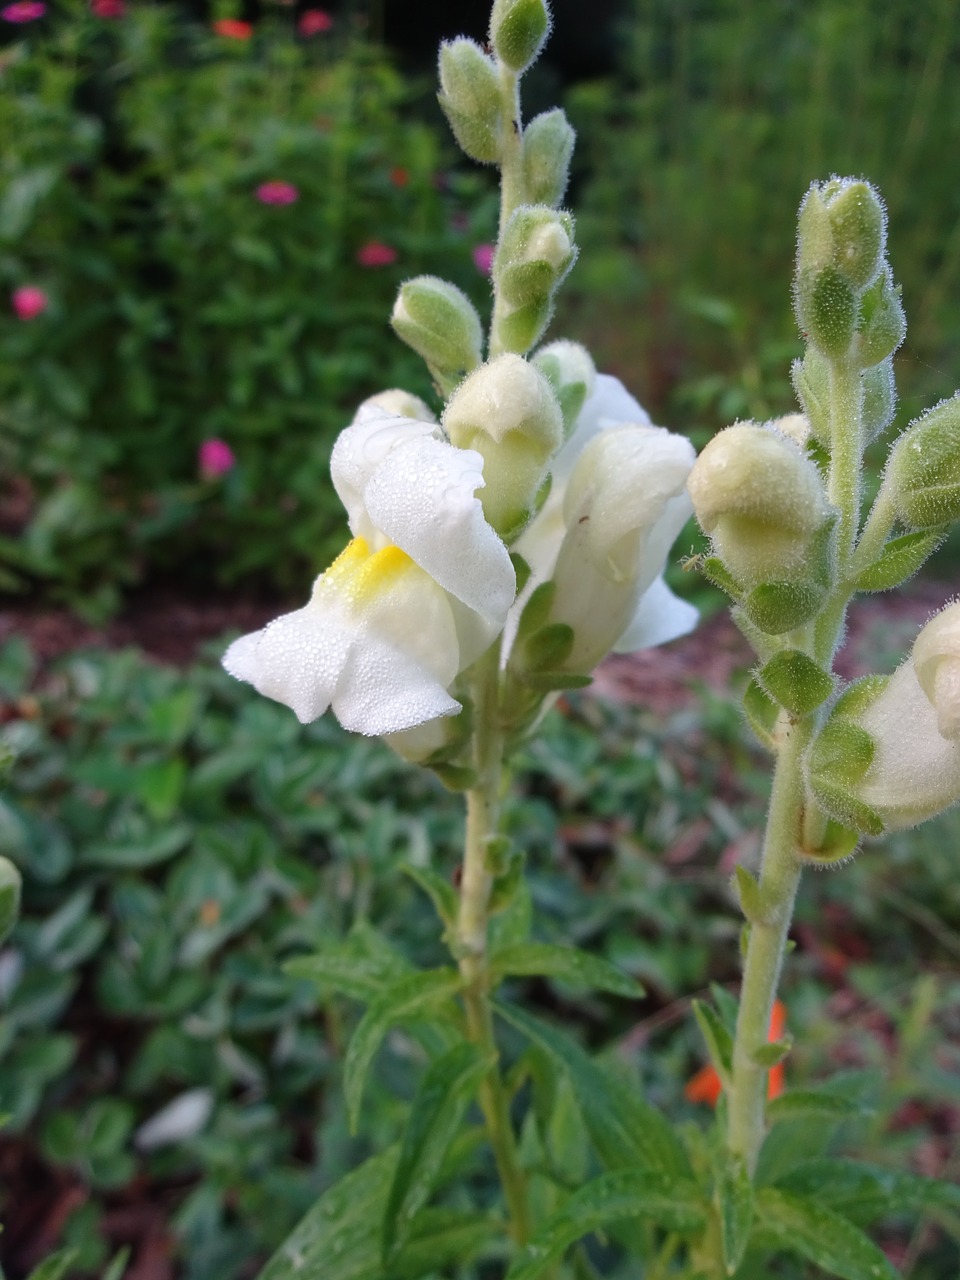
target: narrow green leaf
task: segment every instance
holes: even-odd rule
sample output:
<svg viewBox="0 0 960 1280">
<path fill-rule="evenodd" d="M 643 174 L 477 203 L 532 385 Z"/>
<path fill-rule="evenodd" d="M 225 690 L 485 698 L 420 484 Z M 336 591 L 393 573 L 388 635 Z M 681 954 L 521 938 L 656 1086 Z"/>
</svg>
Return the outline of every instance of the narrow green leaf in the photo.
<svg viewBox="0 0 960 1280">
<path fill-rule="evenodd" d="M 62 1280 L 67 1274 L 76 1259 L 79 1252 L 78 1248 L 69 1248 L 58 1252 L 49 1256 L 31 1271 L 28 1280 Z"/>
<path fill-rule="evenodd" d="M 606 1065 L 596 1062 L 573 1040 L 519 1008 L 502 1002 L 495 1002 L 494 1007 L 497 1013 L 550 1056 L 568 1074 L 592 1140 L 604 1164 L 613 1169 L 632 1168 L 677 1177 L 690 1176 L 690 1166 L 685 1152 L 671 1126 L 661 1113 L 641 1098 L 637 1090 Z"/>
<path fill-rule="evenodd" d="M 724 1082 L 725 1087 L 729 1087 L 729 1078 L 732 1065 L 733 1041 L 731 1035 L 714 1009 L 702 1001 L 693 999 L 692 1008 L 705 1042 L 712 1064 Z"/>
<path fill-rule="evenodd" d="M 828 1203 L 837 1212 L 867 1222 L 889 1213 L 900 1213 L 906 1210 L 921 1212 L 939 1209 L 960 1211 L 960 1185 L 845 1159 L 820 1158 L 806 1161 L 789 1170 L 777 1183 L 781 1189 L 803 1196 L 814 1196 Z"/>
<path fill-rule="evenodd" d="M 456 890 L 450 882 L 431 868 L 415 866 L 405 862 L 400 869 L 426 893 L 444 924 L 450 928 L 458 916 L 459 898 Z"/>
<path fill-rule="evenodd" d="M 841 1280 L 897 1280 L 897 1272 L 880 1249 L 854 1225 L 838 1213 L 813 1200 L 767 1187 L 757 1193 L 756 1212 L 759 1234 L 779 1248 L 804 1258 Z"/>
<path fill-rule="evenodd" d="M 647 1218 L 668 1231 L 680 1233 L 696 1232 L 704 1227 L 706 1216 L 696 1184 L 690 1179 L 664 1177 L 660 1174 L 630 1170 L 601 1175 L 570 1197 L 561 1210 L 549 1218 L 533 1241 L 510 1267 L 506 1280 L 534 1280 L 552 1267 L 570 1245 L 587 1235 L 613 1223 L 635 1218 Z"/>
<path fill-rule="evenodd" d="M 754 1194 L 752 1181 L 743 1160 L 737 1157 L 730 1157 L 723 1167 L 717 1180 L 716 1195 L 719 1212 L 724 1266 L 728 1275 L 733 1275 L 743 1259 L 751 1233 L 754 1211 Z"/>
<path fill-rule="evenodd" d="M 788 1034 L 775 1041 L 759 1046 L 752 1054 L 753 1060 L 762 1067 L 769 1069 L 781 1063 L 789 1054 L 792 1050 L 794 1042 L 792 1036 Z"/>
<path fill-rule="evenodd" d="M 314 982 L 323 990 L 329 989 L 350 998 L 366 1003 L 372 1001 L 383 989 L 385 985 L 401 975 L 413 972 L 409 962 L 369 926 L 354 928 L 347 938 L 311 956 L 296 957 L 283 965 L 284 971 L 292 976 Z"/>
<path fill-rule="evenodd" d="M 527 942 L 505 947 L 491 957 L 491 970 L 495 983 L 507 976 L 536 976 L 553 977 L 577 985 L 605 991 L 628 998 L 642 998 L 644 991 L 637 981 L 605 960 L 575 948 L 536 942 Z"/>
<path fill-rule="evenodd" d="M 185 822 L 167 827 L 141 843 L 119 842 L 114 844 L 92 845 L 85 849 L 80 860 L 85 866 L 93 866 L 142 869 L 156 865 L 168 860 L 183 849 L 193 837 L 193 827 Z"/>
<path fill-rule="evenodd" d="M 103 1275 L 102 1280 L 122 1280 L 132 1251 L 130 1247 L 124 1247 L 111 1261 L 107 1270 Z"/>
<path fill-rule="evenodd" d="M 442 968 L 403 976 L 382 989 L 369 1006 L 351 1038 L 344 1062 L 344 1091 L 351 1131 L 356 1129 L 367 1070 L 384 1037 L 392 1027 L 411 1018 L 416 1018 L 450 1000 L 462 984 L 459 972 L 452 968 Z"/>
<path fill-rule="evenodd" d="M 491 1240 L 499 1242 L 507 1232 L 507 1225 L 487 1215 L 460 1212 L 447 1209 L 425 1209 L 419 1214 L 413 1226 L 410 1237 L 392 1264 L 389 1273 L 389 1280 L 421 1280 L 425 1276 L 435 1274 L 448 1267 L 462 1268 Z"/>
<path fill-rule="evenodd" d="M 385 1263 L 390 1264 L 407 1240 L 417 1215 L 433 1191 L 441 1166 L 479 1084 L 496 1059 L 493 1055 L 484 1055 L 473 1045 L 461 1043 L 430 1065 L 415 1096 L 402 1141 L 400 1155 L 387 1200 L 382 1229 L 382 1249 Z"/>
<path fill-rule="evenodd" d="M 260 1272 L 257 1280 L 382 1280 L 383 1272 L 380 1256 L 380 1241 L 375 1225 L 381 1218 L 398 1156 L 397 1148 L 370 1159 L 324 1193 Z"/>
<path fill-rule="evenodd" d="M 864 1114 L 865 1109 L 853 1100 L 836 1094 L 829 1094 L 812 1090 L 792 1090 L 769 1102 L 767 1109 L 767 1116 L 771 1123 L 807 1115 L 841 1119 L 854 1115 Z"/>
<path fill-rule="evenodd" d="M 767 923 L 769 914 L 763 899 L 759 884 L 755 877 L 743 865 L 737 864 L 734 870 L 734 881 L 741 909 L 746 919 L 753 923 Z"/>
<path fill-rule="evenodd" d="M 856 591 L 877 592 L 895 588 L 913 576 L 941 542 L 945 534 L 945 529 L 934 529 L 929 531 L 912 532 L 890 540 L 885 546 L 879 559 L 860 573 L 855 582 Z"/>
</svg>

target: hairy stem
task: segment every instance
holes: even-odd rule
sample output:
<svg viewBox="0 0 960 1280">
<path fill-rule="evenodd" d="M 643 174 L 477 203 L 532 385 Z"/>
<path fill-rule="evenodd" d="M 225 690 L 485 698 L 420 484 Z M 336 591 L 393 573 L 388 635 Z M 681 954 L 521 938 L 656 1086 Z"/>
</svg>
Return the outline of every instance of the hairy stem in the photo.
<svg viewBox="0 0 960 1280">
<path fill-rule="evenodd" d="M 519 91 L 519 75 L 501 64 L 500 77 L 502 127 L 500 153 L 501 190 L 498 243 L 502 243 L 505 229 L 513 212 L 524 202 L 526 193 L 523 175 L 523 146 Z M 500 337 L 500 318 L 503 304 L 495 285 L 493 309 L 490 332 L 490 358 L 505 352 L 506 348 Z"/>
</svg>

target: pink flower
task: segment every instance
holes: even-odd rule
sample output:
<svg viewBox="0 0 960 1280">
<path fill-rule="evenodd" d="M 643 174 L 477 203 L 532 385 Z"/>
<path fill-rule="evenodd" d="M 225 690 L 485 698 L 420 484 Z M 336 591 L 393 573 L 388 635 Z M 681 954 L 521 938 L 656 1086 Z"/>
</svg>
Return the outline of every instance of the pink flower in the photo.
<svg viewBox="0 0 960 1280">
<path fill-rule="evenodd" d="M 211 438 L 203 441 L 200 446 L 198 458 L 200 475 L 205 480 L 210 481 L 215 480 L 226 474 L 235 466 L 236 460 L 234 453 L 228 444 L 219 438 Z"/>
<path fill-rule="evenodd" d="M 91 10 L 94 16 L 104 19 L 119 19 L 125 15 L 125 5 L 124 0 L 91 0 Z"/>
<path fill-rule="evenodd" d="M 299 192 L 297 187 L 287 181 L 274 180 L 260 184 L 256 190 L 256 197 L 262 204 L 277 205 L 288 205 L 297 201 L 299 197 Z"/>
<path fill-rule="evenodd" d="M 380 241 L 372 240 L 360 247 L 356 254 L 356 260 L 362 267 L 379 267 L 389 265 L 396 261 L 398 255 L 396 250 L 391 246 Z"/>
<path fill-rule="evenodd" d="M 311 9 L 303 12 L 298 22 L 298 30 L 300 35 L 308 38 L 329 31 L 333 25 L 333 18 L 328 12 L 318 9 Z"/>
<path fill-rule="evenodd" d="M 475 246 L 472 251 L 473 260 L 478 270 L 485 275 L 489 275 L 491 271 L 493 259 L 495 251 L 495 246 L 488 243 L 483 243 Z"/>
<path fill-rule="evenodd" d="M 11 298 L 13 309 L 20 320 L 27 321 L 34 319 L 47 309 L 49 301 L 47 294 L 38 286 L 27 285 L 19 287 L 13 291 Z"/>
<path fill-rule="evenodd" d="M 213 29 L 216 34 L 227 38 L 242 41 L 249 40 L 253 34 L 253 26 L 248 22 L 235 19 L 221 19 L 213 23 Z"/>
<path fill-rule="evenodd" d="M 0 15 L 7 22 L 18 24 L 25 24 L 43 17 L 46 11 L 46 5 L 40 0 L 18 0 L 0 10 Z"/>
</svg>

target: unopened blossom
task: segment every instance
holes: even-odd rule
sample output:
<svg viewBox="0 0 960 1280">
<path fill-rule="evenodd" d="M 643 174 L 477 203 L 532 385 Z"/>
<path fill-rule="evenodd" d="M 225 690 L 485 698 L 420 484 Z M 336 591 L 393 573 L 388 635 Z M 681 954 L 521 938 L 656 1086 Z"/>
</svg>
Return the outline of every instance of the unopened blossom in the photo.
<svg viewBox="0 0 960 1280">
<path fill-rule="evenodd" d="M 198 456 L 199 470 L 203 479 L 208 480 L 218 479 L 232 470 L 236 463 L 235 455 L 229 445 L 220 438 L 210 438 L 203 441 L 200 447 Z"/>
<path fill-rule="evenodd" d="M 299 197 L 299 190 L 295 185 L 289 182 L 280 180 L 273 180 L 260 184 L 256 189 L 256 197 L 261 203 L 271 205 L 288 205 L 297 201 Z"/>
<path fill-rule="evenodd" d="M 327 11 L 319 9 L 311 9 L 303 12 L 298 21 L 297 28 L 300 35 L 307 38 L 329 31 L 333 25 L 333 18 Z"/>
<path fill-rule="evenodd" d="M 485 275 L 489 275 L 491 271 L 496 246 L 486 243 L 475 245 L 472 251 L 472 255 L 474 263 L 479 271 Z"/>
<path fill-rule="evenodd" d="M 32 285 L 18 287 L 12 292 L 11 299 L 12 307 L 18 318 L 23 321 L 28 321 L 34 319 L 45 311 L 49 304 L 48 296 L 40 287 Z"/>
<path fill-rule="evenodd" d="M 254 28 L 251 23 L 237 19 L 221 19 L 213 22 L 213 32 L 222 37 L 239 41 L 246 41 L 252 38 Z"/>
<path fill-rule="evenodd" d="M 396 261 L 398 255 L 396 249 L 382 241 L 372 240 L 361 246 L 356 253 L 356 260 L 362 267 L 373 268 L 389 265 Z"/>
<path fill-rule="evenodd" d="M 437 425 L 388 413 L 375 400 L 367 403 L 337 440 L 331 460 L 331 477 L 348 514 L 352 540 L 328 569 L 317 578 L 309 604 L 232 643 L 223 660 L 227 671 L 289 707 L 306 724 L 331 707 L 344 728 L 370 735 L 396 734 L 462 709 L 449 691 L 458 673 L 475 660 L 499 634 L 515 594 L 515 573 L 506 548 L 485 518 L 475 491 L 483 486 L 481 455 L 448 444 Z"/>
<path fill-rule="evenodd" d="M 46 11 L 46 5 L 40 0 L 18 0 L 18 2 L 7 5 L 0 12 L 0 16 L 6 21 L 13 24 L 25 24 L 42 18 Z"/>
</svg>

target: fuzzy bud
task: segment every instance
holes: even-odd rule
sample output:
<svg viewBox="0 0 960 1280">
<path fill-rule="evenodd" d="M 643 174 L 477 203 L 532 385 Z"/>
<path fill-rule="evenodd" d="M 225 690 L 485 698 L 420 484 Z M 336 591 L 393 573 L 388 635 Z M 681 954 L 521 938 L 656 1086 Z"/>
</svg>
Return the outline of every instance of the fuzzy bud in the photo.
<svg viewBox="0 0 960 1280">
<path fill-rule="evenodd" d="M 885 210 L 877 193 L 867 182 L 847 179 L 833 179 L 821 189 L 828 215 L 833 242 L 833 263 L 855 289 L 862 289 L 872 281 L 881 267 L 885 250 L 886 230 Z"/>
<path fill-rule="evenodd" d="M 573 242 L 574 226 L 572 216 L 543 206 L 525 206 L 516 209 L 506 227 L 493 264 L 493 274 L 501 304 L 498 310 L 496 340 L 506 350 L 522 354 L 535 344 L 548 324 L 552 311 L 554 294 L 575 261 L 576 249 Z"/>
<path fill-rule="evenodd" d="M 506 353 L 485 364 L 467 377 L 449 401 L 442 422 L 453 445 L 478 451 L 484 459 L 484 486 L 479 495 L 488 522 L 507 540 L 518 535 L 532 513 L 551 458 L 564 439 L 561 409 L 547 379 L 522 357 Z"/>
<path fill-rule="evenodd" d="M 477 367 L 481 361 L 483 336 L 480 318 L 468 297 L 458 288 L 436 277 L 420 276 L 401 285 L 391 318 L 391 323 L 396 333 L 425 360 L 430 368 L 445 377 L 456 377 Z"/>
<path fill-rule="evenodd" d="M 553 207 L 559 205 L 566 189 L 575 139 L 575 132 L 562 109 L 558 108 L 536 116 L 525 128 L 523 135 L 523 174 L 527 202 Z"/>
<path fill-rule="evenodd" d="M 555 393 L 563 415 L 565 437 L 570 437 L 584 403 L 593 390 L 596 379 L 595 365 L 585 347 L 575 342 L 560 340 L 541 348 L 532 359 L 532 363 L 545 377 Z"/>
<path fill-rule="evenodd" d="M 960 518 L 960 393 L 929 411 L 911 425 L 898 439 L 891 453 L 887 468 L 886 483 L 890 484 L 898 517 L 908 529 L 926 529 L 944 525 Z"/>
<path fill-rule="evenodd" d="M 480 163 L 497 163 L 500 158 L 502 116 L 500 89 L 496 65 L 493 59 L 487 56 L 476 42 L 462 37 L 441 44 L 439 56 L 440 103 L 458 143 L 467 155 Z"/>
<path fill-rule="evenodd" d="M 491 44 L 504 64 L 515 72 L 523 72 L 538 56 L 548 36 L 550 27 L 550 13 L 544 0 L 494 0 L 489 31 Z"/>
<path fill-rule="evenodd" d="M 888 266 L 864 293 L 861 303 L 861 313 L 858 325 L 859 335 L 859 347 L 858 352 L 862 366 L 866 368 L 876 365 L 894 353 L 903 341 L 906 330 L 906 322 L 901 300 L 901 290 L 893 284 L 891 271 Z"/>
</svg>

